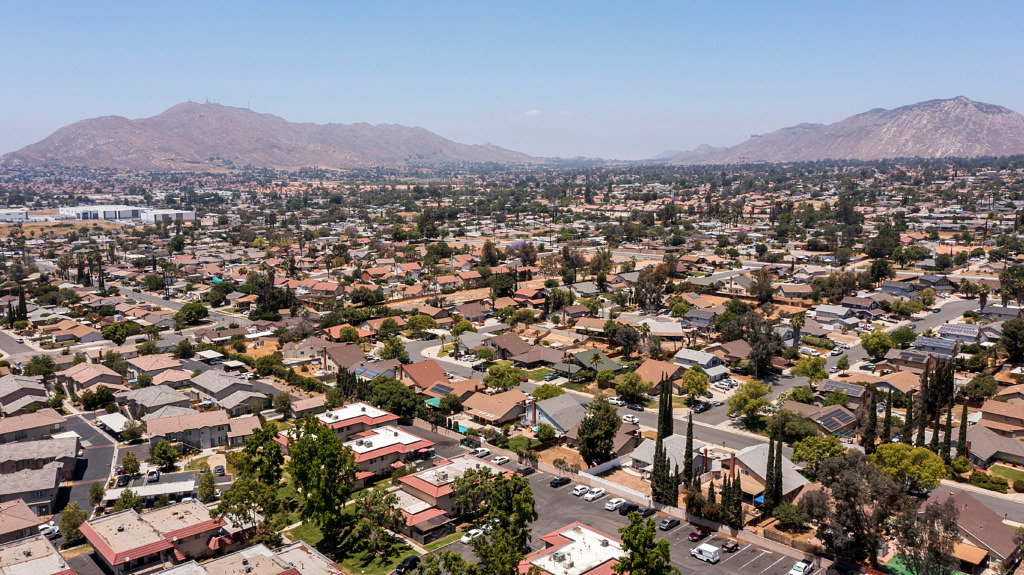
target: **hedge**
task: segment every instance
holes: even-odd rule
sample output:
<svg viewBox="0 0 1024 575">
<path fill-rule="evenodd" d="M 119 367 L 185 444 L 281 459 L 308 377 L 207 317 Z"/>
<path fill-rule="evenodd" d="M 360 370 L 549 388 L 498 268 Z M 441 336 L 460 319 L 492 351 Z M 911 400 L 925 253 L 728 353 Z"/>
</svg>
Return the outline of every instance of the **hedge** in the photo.
<svg viewBox="0 0 1024 575">
<path fill-rule="evenodd" d="M 806 335 L 801 337 L 801 343 L 803 343 L 812 346 L 832 350 L 835 346 L 835 342 L 827 338 L 820 338 Z"/>
<path fill-rule="evenodd" d="M 970 484 L 987 489 L 999 492 L 1005 494 L 1008 492 L 1008 482 L 1006 478 L 988 474 L 978 471 L 973 471 L 969 480 Z"/>
</svg>

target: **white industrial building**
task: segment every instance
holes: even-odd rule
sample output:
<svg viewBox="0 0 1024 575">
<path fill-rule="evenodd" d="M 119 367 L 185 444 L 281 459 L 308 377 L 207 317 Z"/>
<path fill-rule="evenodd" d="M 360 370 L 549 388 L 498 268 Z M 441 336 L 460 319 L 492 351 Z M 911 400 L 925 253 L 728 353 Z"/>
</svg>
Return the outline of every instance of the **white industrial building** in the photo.
<svg viewBox="0 0 1024 575">
<path fill-rule="evenodd" d="M 0 221 L 7 222 L 24 222 L 28 221 L 28 213 L 27 209 L 0 209 Z"/>
<path fill-rule="evenodd" d="M 186 210 L 160 209 L 162 210 L 145 210 L 142 217 L 143 221 L 150 223 L 154 223 L 157 221 L 169 222 L 173 223 L 180 218 L 183 222 L 191 222 L 196 220 L 196 211 Z"/>
<path fill-rule="evenodd" d="M 71 206 L 58 208 L 62 219 L 91 220 L 141 220 L 151 224 L 157 221 L 173 222 L 179 219 L 185 222 L 195 221 L 196 216 L 194 210 L 153 209 L 142 207 L 136 207 L 124 205 L 89 205 L 85 206 Z"/>
</svg>

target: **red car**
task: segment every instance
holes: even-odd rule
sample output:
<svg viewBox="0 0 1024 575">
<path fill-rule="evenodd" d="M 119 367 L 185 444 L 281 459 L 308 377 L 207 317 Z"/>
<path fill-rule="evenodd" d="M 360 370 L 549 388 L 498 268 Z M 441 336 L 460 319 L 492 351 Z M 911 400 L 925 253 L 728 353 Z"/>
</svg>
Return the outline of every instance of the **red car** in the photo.
<svg viewBox="0 0 1024 575">
<path fill-rule="evenodd" d="M 699 541 L 706 537 L 710 534 L 710 528 L 706 526 L 697 526 L 689 535 L 689 541 L 694 542 Z"/>
</svg>

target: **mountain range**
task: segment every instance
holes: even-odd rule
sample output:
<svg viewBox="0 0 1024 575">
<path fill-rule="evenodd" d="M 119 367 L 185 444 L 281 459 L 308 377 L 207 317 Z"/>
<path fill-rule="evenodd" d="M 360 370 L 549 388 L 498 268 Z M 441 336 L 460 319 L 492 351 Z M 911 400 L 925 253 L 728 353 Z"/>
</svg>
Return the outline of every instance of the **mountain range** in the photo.
<svg viewBox="0 0 1024 575">
<path fill-rule="evenodd" d="M 1024 154 L 1024 116 L 1004 107 L 977 102 L 962 96 L 950 99 L 926 101 L 889 110 L 875 109 L 849 117 L 833 124 L 802 124 L 755 136 L 735 146 L 718 148 L 704 145 L 688 152 L 665 152 L 654 159 L 672 164 L 732 164 L 752 162 L 793 162 L 827 160 L 876 160 L 898 158 L 928 158 L 1001 156 Z"/>
<path fill-rule="evenodd" d="M 156 171 L 200 171 L 213 168 L 252 166 L 289 169 L 313 166 L 338 169 L 480 163 L 535 165 L 545 160 L 492 145 L 466 145 L 449 140 L 423 128 L 398 125 L 292 123 L 274 115 L 257 113 L 248 109 L 190 102 L 178 104 L 155 116 L 141 119 L 107 116 L 80 121 L 60 129 L 39 142 L 0 157 L 0 165 L 52 165 Z M 962 96 L 950 99 L 926 101 L 889 110 L 874 109 L 831 124 L 802 124 L 755 136 L 733 147 L 701 146 L 693 150 L 664 152 L 650 161 L 676 165 L 835 160 L 879 160 L 883 159 L 1000 156 L 1024 154 L 1024 116 L 1000 106 L 976 102 Z"/>
<path fill-rule="evenodd" d="M 226 165 L 292 169 L 311 166 L 344 169 L 384 166 L 477 163 L 528 164 L 537 161 L 530 156 L 491 145 L 466 145 L 449 140 L 423 128 L 389 124 L 333 124 L 293 123 L 274 115 L 257 113 L 249 109 L 189 102 L 176 105 L 153 117 L 134 120 L 118 116 L 107 116 L 84 120 L 59 129 L 44 140 L 0 157 L 0 164 L 81 166 L 156 171 L 195 171 Z"/>
</svg>

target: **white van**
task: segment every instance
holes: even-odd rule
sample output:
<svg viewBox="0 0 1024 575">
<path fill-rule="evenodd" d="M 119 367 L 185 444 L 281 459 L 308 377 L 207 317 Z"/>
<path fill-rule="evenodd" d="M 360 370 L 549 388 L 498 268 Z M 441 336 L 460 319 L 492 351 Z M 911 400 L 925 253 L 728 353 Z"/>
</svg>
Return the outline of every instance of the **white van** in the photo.
<svg viewBox="0 0 1024 575">
<path fill-rule="evenodd" d="M 719 548 L 706 543 L 698 546 L 691 551 L 692 556 L 715 565 L 720 559 L 720 555 Z"/>
</svg>

